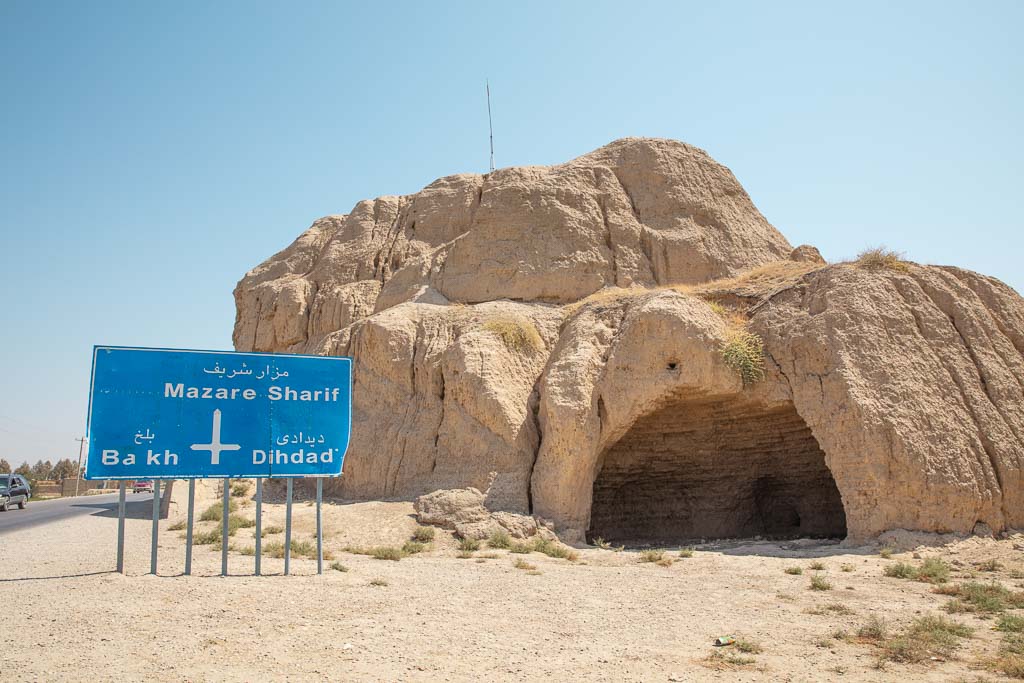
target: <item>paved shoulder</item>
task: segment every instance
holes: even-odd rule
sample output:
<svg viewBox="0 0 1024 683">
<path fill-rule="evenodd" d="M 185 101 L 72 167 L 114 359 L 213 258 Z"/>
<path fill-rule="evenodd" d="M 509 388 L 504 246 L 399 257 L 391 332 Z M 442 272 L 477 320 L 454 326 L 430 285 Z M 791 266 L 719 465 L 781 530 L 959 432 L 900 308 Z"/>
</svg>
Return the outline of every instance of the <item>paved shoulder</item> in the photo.
<svg viewBox="0 0 1024 683">
<path fill-rule="evenodd" d="M 0 535 L 8 532 L 46 524 L 82 515 L 108 516 L 116 519 L 117 511 L 117 494 L 110 494 L 64 498 L 42 501 L 29 501 L 26 509 L 21 510 L 16 507 L 0 513 Z M 142 516 L 144 507 L 147 514 L 151 512 L 151 494 L 127 494 L 128 514 L 132 516 Z"/>
</svg>

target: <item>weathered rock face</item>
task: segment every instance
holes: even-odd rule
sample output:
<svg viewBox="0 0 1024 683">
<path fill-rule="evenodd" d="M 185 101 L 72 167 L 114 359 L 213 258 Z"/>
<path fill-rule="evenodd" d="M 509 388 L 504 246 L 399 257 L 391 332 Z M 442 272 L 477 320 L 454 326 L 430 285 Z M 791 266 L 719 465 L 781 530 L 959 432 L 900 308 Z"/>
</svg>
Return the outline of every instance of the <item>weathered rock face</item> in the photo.
<svg viewBox="0 0 1024 683">
<path fill-rule="evenodd" d="M 693 147 L 663 140 L 626 139 L 558 167 L 502 169 L 486 176 L 462 175 L 441 179 L 415 195 L 360 202 L 349 215 L 320 219 L 289 247 L 248 273 L 236 289 L 236 349 L 350 355 L 355 359 L 353 438 L 338 492 L 351 497 L 409 497 L 444 489 L 477 488 L 488 510 L 533 514 L 551 521 L 565 540 L 662 541 L 759 534 L 869 537 L 890 529 L 969 532 L 980 522 L 997 531 L 1024 526 L 1024 299 L 998 281 L 958 269 L 908 265 L 871 271 L 854 264 L 825 265 L 814 247 L 793 248 L 758 212 L 730 172 Z M 763 339 L 764 379 L 744 383 L 723 356 L 739 325 Z"/>
</svg>

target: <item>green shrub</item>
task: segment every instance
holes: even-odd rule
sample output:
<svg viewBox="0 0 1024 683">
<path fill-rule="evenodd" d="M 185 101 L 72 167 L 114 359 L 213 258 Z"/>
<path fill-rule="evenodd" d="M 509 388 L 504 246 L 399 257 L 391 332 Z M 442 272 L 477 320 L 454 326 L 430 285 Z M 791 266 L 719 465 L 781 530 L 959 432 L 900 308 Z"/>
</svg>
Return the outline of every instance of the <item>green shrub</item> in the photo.
<svg viewBox="0 0 1024 683">
<path fill-rule="evenodd" d="M 341 572 L 347 572 L 349 571 L 348 567 L 339 562 L 335 561 L 330 566 L 333 570 Z"/>
<path fill-rule="evenodd" d="M 528 554 L 532 552 L 533 548 L 532 544 L 521 541 L 513 541 L 509 547 L 510 553 L 524 554 Z"/>
<path fill-rule="evenodd" d="M 826 579 L 824 575 L 816 574 L 811 577 L 810 584 L 810 589 L 817 591 L 827 591 L 832 589 L 832 584 Z"/>
<path fill-rule="evenodd" d="M 931 657 L 948 658 L 959 646 L 959 639 L 970 637 L 973 631 L 970 627 L 941 616 L 928 615 L 915 619 L 903 633 L 887 641 L 883 646 L 884 658 L 892 661 L 904 663 L 917 663 L 929 660 Z"/>
<path fill-rule="evenodd" d="M 950 574 L 950 566 L 944 561 L 938 558 L 928 558 L 914 571 L 914 578 L 920 582 L 942 584 L 948 581 Z"/>
<path fill-rule="evenodd" d="M 239 515 L 230 514 L 228 520 L 228 532 L 229 536 L 234 536 L 238 529 L 243 528 L 251 528 L 255 526 L 255 520 L 246 518 Z"/>
<path fill-rule="evenodd" d="M 1024 633 L 1014 633 L 1012 632 L 1005 635 L 1000 649 L 1003 653 L 1019 655 L 1024 655 Z"/>
<path fill-rule="evenodd" d="M 957 598 L 946 605 L 944 609 L 949 613 L 966 612 L 996 613 L 1011 608 L 1019 608 L 1024 607 L 1024 592 L 1014 592 L 997 583 L 968 582 L 954 586 L 943 587 L 935 592 Z"/>
<path fill-rule="evenodd" d="M 524 559 L 519 558 L 514 561 L 513 565 L 516 569 L 529 570 L 536 570 L 536 566 L 525 561 Z"/>
<path fill-rule="evenodd" d="M 231 484 L 230 489 L 230 497 L 243 497 L 247 495 L 250 489 L 251 484 L 247 481 L 236 481 Z"/>
<path fill-rule="evenodd" d="M 725 364 L 738 373 L 745 386 L 751 385 L 764 378 L 764 369 L 763 341 L 758 335 L 741 328 L 734 328 L 727 332 L 726 339 L 721 351 Z"/>
<path fill-rule="evenodd" d="M 826 569 L 826 566 L 820 561 L 814 561 L 809 564 L 809 569 L 816 571 L 821 571 Z"/>
<path fill-rule="evenodd" d="M 840 565 L 841 571 L 847 573 L 854 571 L 854 566 L 849 563 L 844 563 Z"/>
<path fill-rule="evenodd" d="M 271 535 L 281 533 L 284 531 L 283 527 L 276 525 L 271 525 L 262 527 L 261 532 L 262 535 Z"/>
<path fill-rule="evenodd" d="M 223 503 L 219 501 L 212 504 L 203 511 L 200 517 L 200 521 L 221 521 L 222 517 L 222 509 Z M 238 505 L 235 500 L 229 500 L 229 514 L 237 511 Z"/>
<path fill-rule="evenodd" d="M 908 563 L 898 562 L 884 567 L 883 572 L 885 576 L 890 577 L 904 579 L 908 579 L 913 577 L 915 573 L 914 567 Z"/>
<path fill-rule="evenodd" d="M 479 540 L 466 537 L 461 539 L 458 546 L 460 551 L 465 552 L 474 552 L 479 550 L 481 544 Z"/>
<path fill-rule="evenodd" d="M 427 546 L 423 543 L 415 541 L 407 541 L 402 545 L 401 551 L 403 555 L 408 555 L 417 554 L 425 550 Z"/>
<path fill-rule="evenodd" d="M 433 527 L 425 526 L 418 526 L 412 536 L 412 540 L 421 543 L 429 543 L 433 541 L 435 536 L 435 530 Z"/>
<path fill-rule="evenodd" d="M 890 559 L 894 553 L 895 549 L 891 547 L 885 546 L 887 547 L 882 547 L 879 551 L 879 555 L 884 559 Z"/>
<path fill-rule="evenodd" d="M 796 566 L 792 566 L 784 569 L 784 573 L 791 575 L 802 575 L 803 571 L 802 567 Z"/>
<path fill-rule="evenodd" d="M 995 628 L 1000 631 L 1018 633 L 1024 632 L 1024 616 L 1014 615 L 1001 615 Z"/>
<path fill-rule="evenodd" d="M 239 551 L 241 555 L 248 556 L 255 556 L 255 546 L 244 546 Z"/>
<path fill-rule="evenodd" d="M 510 547 L 511 543 L 511 538 L 506 530 L 500 529 L 493 532 L 489 537 L 487 542 L 489 547 L 497 549 L 506 549 Z"/>
<path fill-rule="evenodd" d="M 695 551 L 693 547 L 687 547 L 680 550 L 678 554 L 678 557 L 683 559 L 692 558 Z"/>
</svg>

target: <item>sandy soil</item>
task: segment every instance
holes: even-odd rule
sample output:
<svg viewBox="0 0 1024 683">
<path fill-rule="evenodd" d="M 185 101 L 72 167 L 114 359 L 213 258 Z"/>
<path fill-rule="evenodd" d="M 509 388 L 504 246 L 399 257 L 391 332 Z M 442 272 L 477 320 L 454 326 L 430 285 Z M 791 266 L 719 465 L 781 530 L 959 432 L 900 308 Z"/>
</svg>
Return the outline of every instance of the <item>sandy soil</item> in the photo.
<svg viewBox="0 0 1024 683">
<path fill-rule="evenodd" d="M 343 552 L 345 545 L 401 544 L 416 527 L 409 502 L 326 504 L 327 548 L 349 571 L 329 570 L 317 577 L 313 560 L 293 559 L 293 576 L 281 576 L 283 560 L 264 558 L 265 577 L 252 576 L 253 558 L 232 551 L 229 578 L 218 577 L 220 554 L 207 546 L 195 548 L 194 577 L 183 577 L 184 543 L 168 526 L 183 516 L 179 507 L 161 525 L 159 576 L 148 576 L 149 522 L 141 516 L 128 522 L 127 577 L 113 573 L 116 519 L 110 516 L 84 517 L 5 535 L 0 540 L 7 561 L 0 563 L 0 596 L 17 607 L 0 634 L 0 670 L 17 670 L 21 680 L 350 680 L 389 681 L 538 680 L 651 681 L 1000 680 L 977 663 L 997 650 L 999 635 L 989 622 L 968 614 L 957 617 L 977 630 L 953 661 L 876 667 L 879 650 L 870 644 L 832 637 L 839 628 L 852 633 L 872 615 L 881 615 L 895 627 L 923 614 L 936 613 L 946 600 L 926 583 L 883 577 L 883 566 L 901 559 L 917 563 L 909 551 L 884 560 L 876 547 L 848 548 L 815 542 L 726 544 L 704 547 L 666 567 L 638 562 L 638 553 L 583 548 L 576 563 L 539 554 L 519 555 L 483 549 L 462 560 L 449 534 L 439 530 L 430 551 L 394 562 Z M 976 575 L 1024 588 L 1024 535 L 1000 541 L 973 538 L 917 551 L 922 558 L 937 555 L 954 563 L 956 578 L 975 573 L 974 563 L 997 558 L 1004 568 Z M 758 641 L 763 650 L 748 664 L 709 661 L 714 637 L 728 634 Z M 310 538 L 314 508 L 302 502 L 295 506 L 297 538 Z M 821 561 L 832 591 L 810 591 L 811 562 Z M 282 524 L 284 507 L 276 503 L 265 508 L 265 525 Z M 239 549 L 252 544 L 252 530 L 241 529 L 231 543 Z M 516 558 L 537 566 L 534 574 L 514 567 Z M 803 566 L 802 576 L 783 572 L 791 566 Z M 252 516 L 251 501 L 240 512 Z"/>
</svg>

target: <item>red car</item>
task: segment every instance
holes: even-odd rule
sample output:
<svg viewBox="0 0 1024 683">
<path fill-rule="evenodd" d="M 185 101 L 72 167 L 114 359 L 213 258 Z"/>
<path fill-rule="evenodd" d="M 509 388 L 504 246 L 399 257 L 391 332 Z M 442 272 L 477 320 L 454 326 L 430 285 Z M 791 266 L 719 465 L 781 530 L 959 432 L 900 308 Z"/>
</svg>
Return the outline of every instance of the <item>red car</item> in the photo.
<svg viewBox="0 0 1024 683">
<path fill-rule="evenodd" d="M 153 493 L 153 480 L 137 480 L 132 483 L 132 493 L 148 492 Z"/>
</svg>

